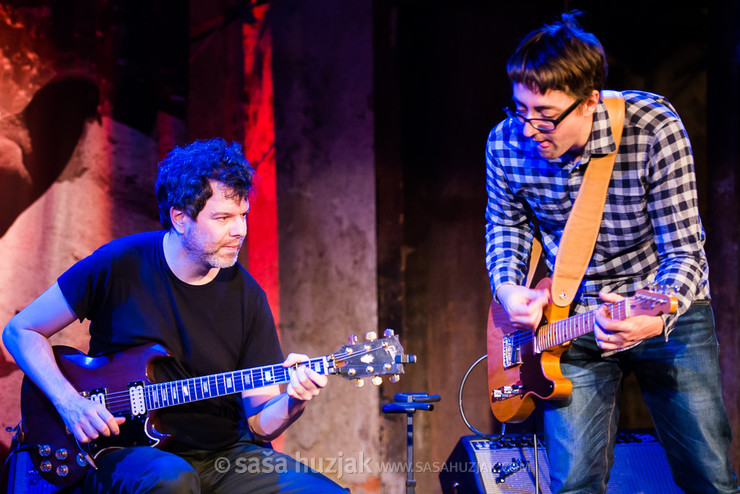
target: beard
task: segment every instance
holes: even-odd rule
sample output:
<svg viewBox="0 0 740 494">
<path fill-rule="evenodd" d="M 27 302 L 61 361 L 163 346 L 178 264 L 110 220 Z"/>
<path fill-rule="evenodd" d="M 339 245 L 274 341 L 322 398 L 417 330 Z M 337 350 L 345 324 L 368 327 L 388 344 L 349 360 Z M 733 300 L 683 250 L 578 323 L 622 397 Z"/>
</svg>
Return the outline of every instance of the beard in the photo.
<svg viewBox="0 0 740 494">
<path fill-rule="evenodd" d="M 221 252 L 220 248 L 213 251 L 206 251 L 201 253 L 200 259 L 204 264 L 213 268 L 229 268 L 235 265 L 238 259 L 239 249 L 233 250 L 229 248 L 229 252 Z"/>
<path fill-rule="evenodd" d="M 235 265 L 238 259 L 238 255 L 242 245 L 243 239 L 240 239 L 238 249 L 227 248 L 228 245 L 234 245 L 220 242 L 210 242 L 206 240 L 195 230 L 190 229 L 184 236 L 184 241 L 183 246 L 189 253 L 191 259 L 209 268 L 229 268 Z"/>
</svg>

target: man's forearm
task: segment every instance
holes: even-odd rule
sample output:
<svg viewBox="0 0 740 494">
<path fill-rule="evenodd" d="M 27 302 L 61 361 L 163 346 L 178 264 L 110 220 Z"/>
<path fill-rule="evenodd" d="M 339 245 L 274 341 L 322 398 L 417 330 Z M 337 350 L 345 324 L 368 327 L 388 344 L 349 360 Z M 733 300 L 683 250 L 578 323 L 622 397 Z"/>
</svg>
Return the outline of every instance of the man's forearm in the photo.
<svg viewBox="0 0 740 494">
<path fill-rule="evenodd" d="M 52 403 L 56 406 L 72 395 L 78 393 L 61 372 L 56 364 L 50 344 L 45 336 L 37 332 L 17 326 L 15 320 L 10 321 L 3 332 L 3 343 L 15 360 L 19 367 L 49 398 Z"/>
<path fill-rule="evenodd" d="M 269 441 L 274 439 L 279 436 L 282 432 L 300 417 L 304 410 L 307 402 L 290 397 L 286 391 L 273 397 L 267 401 L 259 412 L 248 419 L 249 426 L 254 434 L 260 439 L 264 441 Z"/>
</svg>

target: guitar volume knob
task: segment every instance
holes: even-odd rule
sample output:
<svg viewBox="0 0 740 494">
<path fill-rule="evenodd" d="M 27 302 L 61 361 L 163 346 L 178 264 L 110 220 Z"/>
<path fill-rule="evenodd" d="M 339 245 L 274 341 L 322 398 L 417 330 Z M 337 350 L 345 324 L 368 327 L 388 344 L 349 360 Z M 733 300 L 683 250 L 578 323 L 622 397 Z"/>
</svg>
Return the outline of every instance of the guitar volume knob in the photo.
<svg viewBox="0 0 740 494">
<path fill-rule="evenodd" d="M 88 464 L 87 458 L 82 453 L 78 453 L 76 456 L 76 463 L 81 467 L 86 467 Z"/>
<path fill-rule="evenodd" d="M 51 447 L 49 445 L 43 444 L 45 445 L 38 445 L 38 452 L 39 456 L 43 457 L 47 457 L 51 455 L 52 451 Z"/>
<path fill-rule="evenodd" d="M 52 465 L 51 461 L 47 460 L 43 461 L 39 464 L 39 469 L 43 472 L 50 472 L 52 469 Z"/>
<path fill-rule="evenodd" d="M 69 467 L 66 465 L 61 465 L 57 467 L 55 473 L 56 471 L 57 476 L 62 477 L 66 477 L 69 473 Z"/>
<path fill-rule="evenodd" d="M 68 455 L 68 451 L 64 448 L 61 448 L 55 451 L 55 457 L 59 460 L 63 460 L 67 459 Z"/>
</svg>

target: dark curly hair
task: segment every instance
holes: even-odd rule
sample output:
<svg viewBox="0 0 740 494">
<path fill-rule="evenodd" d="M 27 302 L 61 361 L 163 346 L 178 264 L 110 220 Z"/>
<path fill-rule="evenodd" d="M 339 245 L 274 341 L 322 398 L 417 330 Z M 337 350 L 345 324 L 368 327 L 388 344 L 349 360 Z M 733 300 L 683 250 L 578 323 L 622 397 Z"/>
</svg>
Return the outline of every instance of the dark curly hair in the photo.
<svg viewBox="0 0 740 494">
<path fill-rule="evenodd" d="M 195 220 L 213 193 L 210 183 L 211 180 L 224 184 L 236 198 L 246 198 L 253 188 L 254 171 L 243 154 L 241 146 L 235 142 L 227 143 L 222 137 L 208 140 L 198 140 L 186 146 L 173 148 L 159 164 L 158 175 L 155 186 L 161 224 L 167 229 L 171 229 L 170 212 L 171 208 L 182 210 L 190 217 Z"/>
<path fill-rule="evenodd" d="M 528 34 L 521 42 L 507 63 L 507 73 L 512 83 L 519 83 L 536 93 L 543 94 L 550 90 L 559 90 L 579 98 L 587 98 L 593 90 L 603 90 L 607 74 L 607 64 L 604 50 L 598 39 L 592 34 L 584 31 L 575 18 L 583 13 L 576 10 L 561 15 L 561 19 L 553 24 L 546 25 Z"/>
</svg>

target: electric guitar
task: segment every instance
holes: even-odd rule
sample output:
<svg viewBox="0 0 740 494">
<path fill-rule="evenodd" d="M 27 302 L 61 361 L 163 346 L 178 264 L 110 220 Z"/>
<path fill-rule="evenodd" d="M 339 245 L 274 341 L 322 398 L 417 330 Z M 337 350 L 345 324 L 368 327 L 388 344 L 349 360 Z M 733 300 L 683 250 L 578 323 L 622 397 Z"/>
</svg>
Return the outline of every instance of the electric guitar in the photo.
<svg viewBox="0 0 740 494">
<path fill-rule="evenodd" d="M 506 423 L 520 423 L 527 419 L 535 409 L 534 397 L 548 400 L 568 398 L 572 390 L 572 383 L 561 374 L 560 357 L 567 348 L 570 341 L 593 331 L 596 314 L 596 310 L 568 317 L 568 307 L 561 308 L 551 304 L 545 308 L 543 322 L 536 331 L 515 329 L 500 304 L 492 303 L 489 315 L 487 334 L 488 380 L 489 396 L 492 412 L 498 421 Z M 615 303 L 606 304 L 609 316 L 613 319 L 620 320 L 639 315 L 655 316 L 675 312 L 677 308 L 676 297 L 657 292 L 638 290 L 634 296 Z M 537 289 L 550 288 L 552 282 L 548 277 L 538 282 Z"/>
<path fill-rule="evenodd" d="M 21 392 L 21 405 L 24 442 L 29 447 L 32 463 L 42 478 L 55 485 L 65 486 L 79 482 L 94 465 L 94 459 L 115 449 L 131 446 L 163 447 L 171 437 L 157 430 L 156 410 L 163 408 L 233 394 L 252 389 L 289 382 L 291 369 L 278 364 L 165 382 L 151 381 L 153 365 L 171 357 L 160 344 L 152 344 L 132 348 L 119 353 L 98 357 L 90 357 L 73 348 L 62 346 L 53 347 L 55 358 L 63 374 L 84 397 L 102 404 L 115 416 L 126 418 L 119 435 L 107 437 L 101 436 L 88 444 L 78 444 L 47 397 L 29 378 L 24 377 Z M 351 336 L 349 344 L 343 345 L 334 353 L 302 363 L 322 375 L 336 375 L 356 381 L 358 387 L 365 383 L 362 378 L 372 376 L 374 385 L 382 382 L 381 375 L 391 375 L 391 382 L 397 382 L 404 370 L 403 364 L 416 362 L 415 355 L 405 355 L 397 335 L 387 329 L 384 338 L 378 340 L 373 332 L 367 334 L 368 341 L 358 343 L 356 336 Z"/>
</svg>

